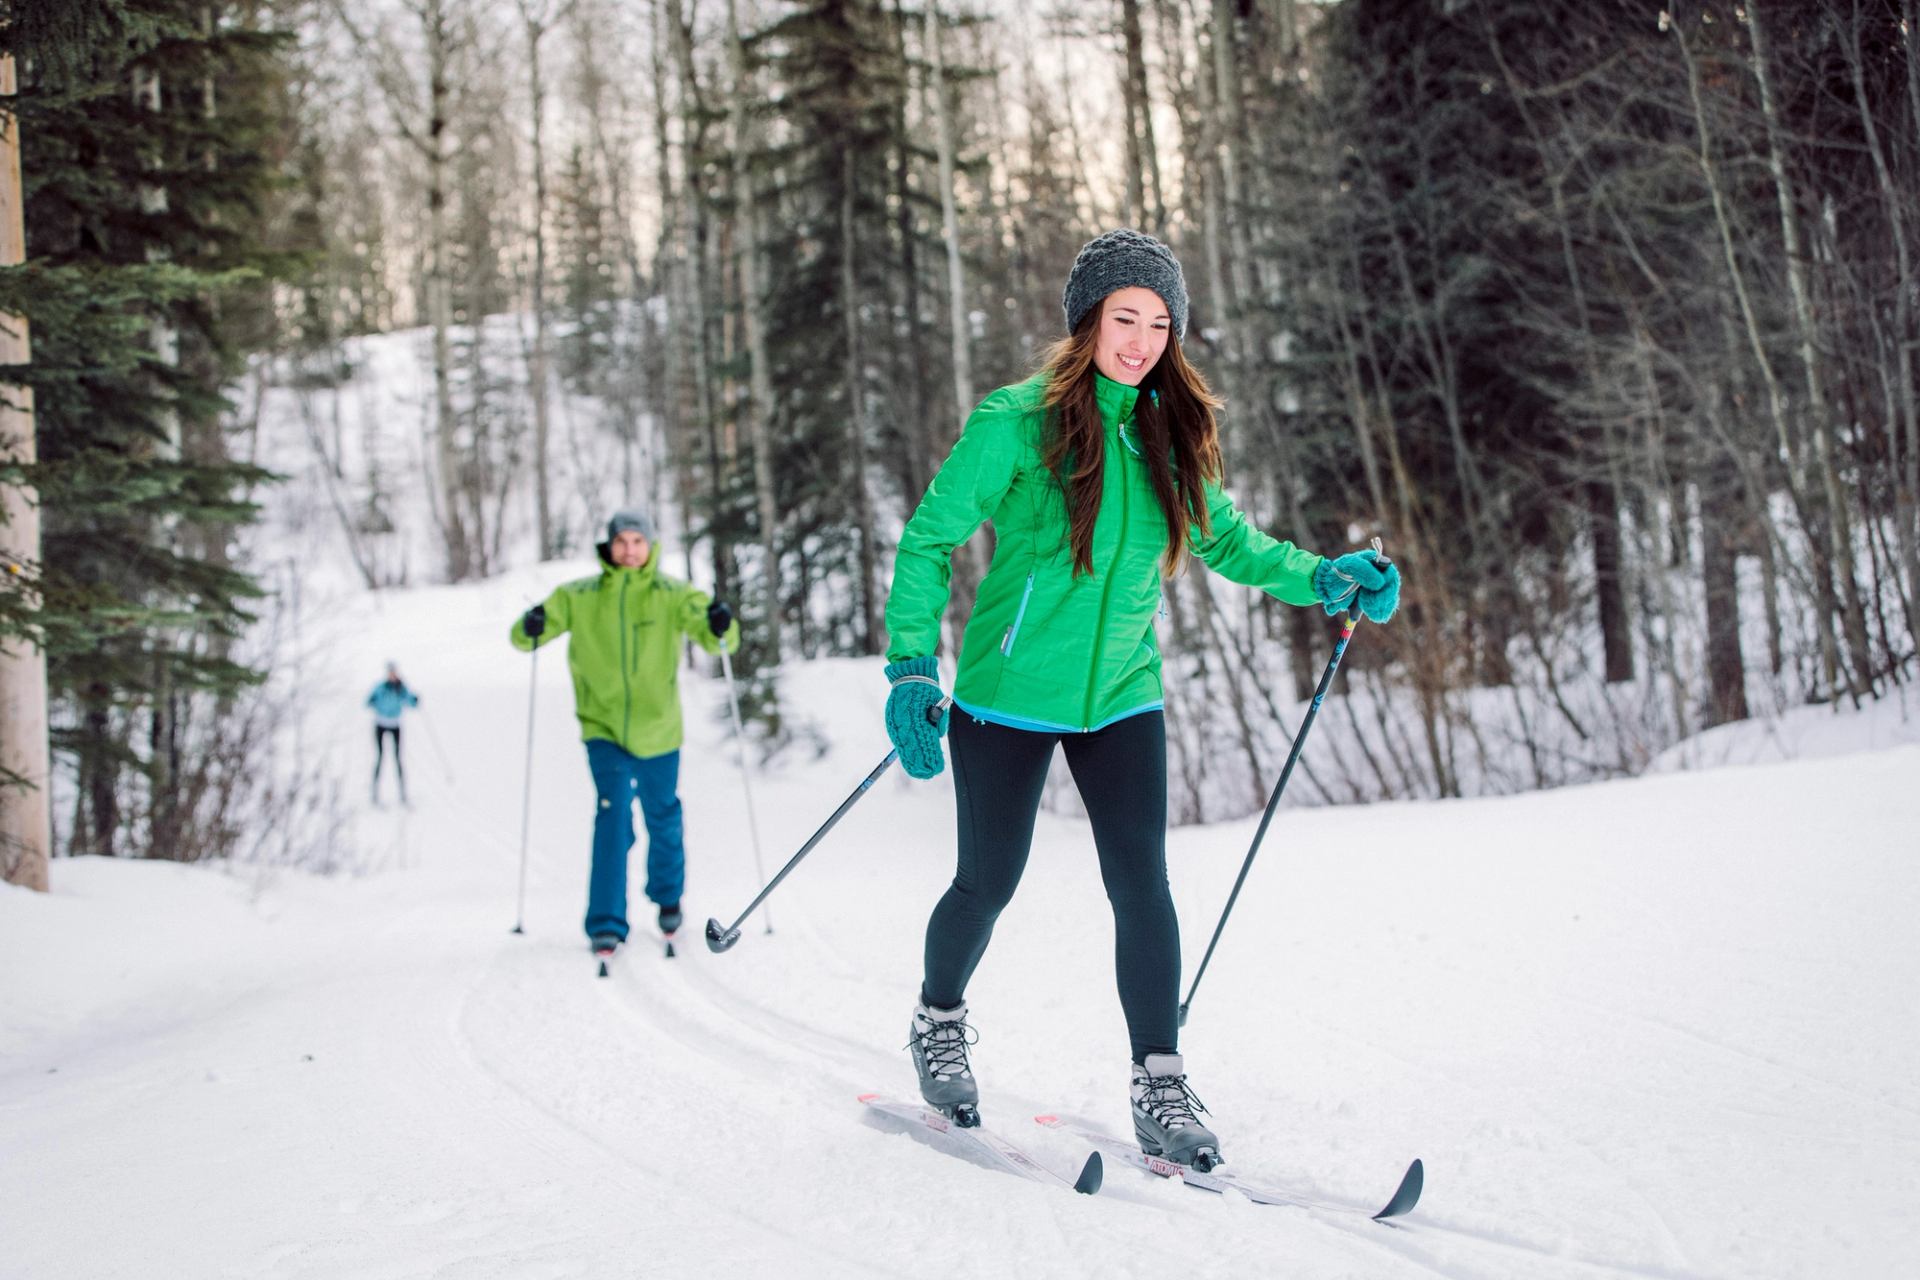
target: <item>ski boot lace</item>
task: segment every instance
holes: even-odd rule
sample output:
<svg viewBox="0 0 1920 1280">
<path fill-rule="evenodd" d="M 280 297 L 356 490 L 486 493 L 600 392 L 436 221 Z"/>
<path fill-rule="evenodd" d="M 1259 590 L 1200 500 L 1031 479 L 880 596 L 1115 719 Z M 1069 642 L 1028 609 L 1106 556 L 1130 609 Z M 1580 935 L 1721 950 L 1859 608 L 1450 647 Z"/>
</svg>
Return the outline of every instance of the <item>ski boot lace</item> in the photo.
<svg viewBox="0 0 1920 1280">
<path fill-rule="evenodd" d="M 970 1075 L 967 1046 L 977 1042 L 977 1032 L 964 1019 L 933 1021 L 926 1032 L 912 1031 L 908 1047 L 921 1046 L 927 1065 L 928 1073 L 935 1078 L 957 1077 Z"/>
<path fill-rule="evenodd" d="M 1201 1124 L 1195 1112 L 1206 1113 L 1207 1109 L 1188 1084 L 1185 1075 L 1143 1076 L 1144 1092 L 1138 1104 L 1159 1124 L 1168 1130 Z"/>
</svg>

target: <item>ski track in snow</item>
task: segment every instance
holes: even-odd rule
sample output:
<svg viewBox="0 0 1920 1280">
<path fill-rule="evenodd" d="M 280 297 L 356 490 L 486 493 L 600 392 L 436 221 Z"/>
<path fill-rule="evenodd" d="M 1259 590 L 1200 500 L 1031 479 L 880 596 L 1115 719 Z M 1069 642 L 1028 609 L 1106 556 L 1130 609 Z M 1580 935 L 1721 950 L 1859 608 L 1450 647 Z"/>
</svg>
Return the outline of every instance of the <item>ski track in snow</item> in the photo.
<svg viewBox="0 0 1920 1280">
<path fill-rule="evenodd" d="M 635 855 L 630 943 L 599 981 L 579 928 L 593 802 L 560 646 L 540 662 L 525 937 L 509 935 L 518 872 L 527 664 L 501 638 L 520 601 L 575 570 L 551 565 L 475 586 L 344 600 L 310 683 L 347 691 L 306 726 L 359 796 L 369 761 L 358 695 L 398 636 L 431 637 L 432 659 L 407 663 L 459 779 L 451 782 L 423 732 L 407 739 L 416 809 L 354 812 L 331 879 L 268 867 L 59 862 L 52 895 L 0 894 L 0 1277 L 588 1277 L 718 1272 L 748 1276 L 1343 1276 L 1456 1280 L 1881 1276 L 1920 1272 L 1920 1033 L 1904 990 L 1916 970 L 1920 748 L 1675 775 L 1511 799 L 1282 813 L 1182 1033 L 1193 1077 L 1241 1174 L 1346 1202 L 1377 1204 L 1412 1155 L 1428 1166 L 1421 1207 L 1394 1225 L 1198 1193 L 1110 1163 L 1100 1195 L 1077 1197 L 963 1161 L 866 1114 L 857 1094 L 914 1095 L 904 1042 L 926 916 L 951 871 L 952 790 L 887 774 L 791 878 L 725 956 L 705 950 L 705 917 L 729 920 L 757 889 L 717 682 L 686 671 L 689 884 L 678 958 L 663 957 Z M 1079 1166 L 1082 1144 L 1030 1121 L 1055 1111 L 1125 1134 L 1125 1042 L 1112 980 L 1113 935 L 1084 823 L 1042 815 L 1030 870 L 971 989 L 987 1124 L 1063 1172 Z M 755 785 L 771 873 L 883 752 L 877 662 L 796 665 L 782 686 L 790 715 L 836 745 L 815 759 L 795 747 Z M 1169 867 L 1192 966 L 1246 847 L 1254 819 L 1172 834 Z"/>
</svg>

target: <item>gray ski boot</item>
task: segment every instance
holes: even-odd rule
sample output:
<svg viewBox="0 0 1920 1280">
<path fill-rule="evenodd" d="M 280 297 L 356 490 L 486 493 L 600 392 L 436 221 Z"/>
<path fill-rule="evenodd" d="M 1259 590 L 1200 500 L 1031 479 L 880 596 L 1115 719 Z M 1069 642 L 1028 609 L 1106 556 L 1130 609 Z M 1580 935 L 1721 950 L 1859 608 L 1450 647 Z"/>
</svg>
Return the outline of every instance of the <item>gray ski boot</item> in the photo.
<svg viewBox="0 0 1920 1280">
<path fill-rule="evenodd" d="M 1131 1100 L 1136 1135 L 1143 1151 L 1205 1172 L 1222 1163 L 1218 1137 L 1198 1120 L 1197 1114 L 1207 1110 L 1187 1083 L 1182 1055 L 1176 1054 L 1148 1054 L 1144 1062 L 1132 1065 Z"/>
<path fill-rule="evenodd" d="M 964 1002 L 951 1009 L 939 1009 L 917 1004 L 912 1020 L 908 1045 L 919 1077 L 920 1092 L 927 1105 L 952 1118 L 961 1127 L 976 1127 L 980 1122 L 978 1110 L 978 1087 L 969 1067 L 968 1046 L 975 1039 L 972 1027 L 966 1022 L 967 1010 Z"/>
</svg>

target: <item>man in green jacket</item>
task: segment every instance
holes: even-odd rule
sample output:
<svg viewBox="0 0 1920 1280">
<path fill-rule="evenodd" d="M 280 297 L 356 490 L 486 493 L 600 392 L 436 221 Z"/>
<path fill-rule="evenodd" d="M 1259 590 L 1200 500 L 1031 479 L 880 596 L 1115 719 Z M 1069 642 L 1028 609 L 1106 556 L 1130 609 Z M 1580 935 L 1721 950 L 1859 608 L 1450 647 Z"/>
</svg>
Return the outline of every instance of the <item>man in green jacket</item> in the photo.
<svg viewBox="0 0 1920 1280">
<path fill-rule="evenodd" d="M 634 841 L 632 805 L 638 798 L 649 837 L 646 896 L 658 906 L 659 929 L 669 936 L 680 926 L 684 869 L 683 824 L 676 783 L 683 726 L 677 683 L 681 636 L 690 637 L 710 654 L 739 649 L 739 627 L 727 606 L 688 584 L 661 573 L 652 522 L 640 511 L 621 510 L 608 521 L 607 540 L 597 548 L 604 567 L 598 575 L 566 583 L 516 621 L 509 636 L 515 647 L 527 652 L 563 634 L 572 633 L 568 656 L 579 720 L 598 797 L 585 929 L 596 952 L 612 952 L 628 935 L 626 904 L 627 857 Z"/>
</svg>

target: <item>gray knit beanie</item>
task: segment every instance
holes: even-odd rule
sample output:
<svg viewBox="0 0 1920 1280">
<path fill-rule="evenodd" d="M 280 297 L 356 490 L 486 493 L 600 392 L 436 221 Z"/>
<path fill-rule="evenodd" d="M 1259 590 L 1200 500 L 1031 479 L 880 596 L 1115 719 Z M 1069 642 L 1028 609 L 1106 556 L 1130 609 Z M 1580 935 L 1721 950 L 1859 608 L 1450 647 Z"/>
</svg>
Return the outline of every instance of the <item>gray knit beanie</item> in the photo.
<svg viewBox="0 0 1920 1280">
<path fill-rule="evenodd" d="M 1086 314 L 1117 289 L 1133 286 L 1149 288 L 1166 303 L 1175 333 L 1184 340 L 1188 316 L 1188 296 L 1180 265 L 1169 248 L 1153 236 L 1125 228 L 1108 232 L 1086 243 L 1077 254 L 1063 293 L 1063 305 L 1068 331 L 1072 331 Z"/>
<path fill-rule="evenodd" d="M 614 513 L 608 521 L 606 539 L 610 544 L 618 534 L 625 531 L 634 531 L 639 533 L 650 542 L 655 541 L 655 529 L 652 521 L 645 513 L 637 509 L 623 509 Z"/>
</svg>

